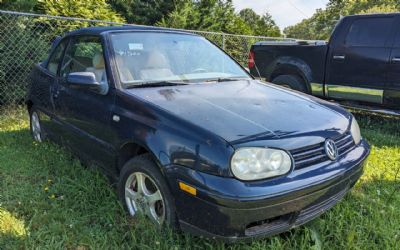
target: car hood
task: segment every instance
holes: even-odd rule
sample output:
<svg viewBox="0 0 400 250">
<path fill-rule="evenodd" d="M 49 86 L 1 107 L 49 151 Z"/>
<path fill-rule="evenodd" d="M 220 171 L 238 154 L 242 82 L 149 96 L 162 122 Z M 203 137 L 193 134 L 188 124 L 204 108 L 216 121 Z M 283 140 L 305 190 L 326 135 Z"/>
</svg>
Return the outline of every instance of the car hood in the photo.
<svg viewBox="0 0 400 250">
<path fill-rule="evenodd" d="M 301 93 L 285 89 L 271 84 L 267 84 L 254 80 L 242 80 L 238 81 L 215 83 L 193 84 L 180 86 L 139 88 L 128 89 L 129 94 L 134 95 L 167 111 L 180 118 L 192 123 L 221 137 L 232 144 L 242 143 L 254 140 L 261 140 L 303 136 L 330 137 L 344 133 L 348 128 L 351 115 L 335 105 Z"/>
</svg>

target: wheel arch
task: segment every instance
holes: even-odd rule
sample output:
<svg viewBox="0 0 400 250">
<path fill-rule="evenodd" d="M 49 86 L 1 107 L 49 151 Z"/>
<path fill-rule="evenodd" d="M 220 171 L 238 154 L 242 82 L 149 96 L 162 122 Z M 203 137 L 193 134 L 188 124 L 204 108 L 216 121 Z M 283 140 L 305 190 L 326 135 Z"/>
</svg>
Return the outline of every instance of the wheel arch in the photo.
<svg viewBox="0 0 400 250">
<path fill-rule="evenodd" d="M 153 151 L 148 147 L 142 144 L 135 141 L 127 141 L 122 144 L 119 148 L 117 153 L 116 168 L 118 175 L 127 161 L 128 162 L 131 159 L 137 156 L 145 154 L 150 154 L 151 158 L 159 168 L 162 174 L 164 175 L 163 167 L 163 164 Z"/>
<path fill-rule="evenodd" d="M 282 57 L 276 61 L 274 69 L 271 74 L 270 77 L 270 81 L 272 81 L 277 77 L 281 75 L 294 75 L 300 77 L 303 81 L 305 85 L 308 92 L 308 93 L 312 93 L 311 87 L 312 77 L 312 73 L 311 69 L 307 63 L 300 59 L 297 59 L 289 57 Z"/>
</svg>

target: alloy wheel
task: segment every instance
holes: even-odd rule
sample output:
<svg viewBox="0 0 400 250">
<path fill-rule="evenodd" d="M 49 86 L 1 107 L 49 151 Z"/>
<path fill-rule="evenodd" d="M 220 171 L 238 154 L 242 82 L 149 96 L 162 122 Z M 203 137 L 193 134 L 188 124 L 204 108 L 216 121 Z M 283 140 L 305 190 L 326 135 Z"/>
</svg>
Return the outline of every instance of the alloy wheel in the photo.
<svg viewBox="0 0 400 250">
<path fill-rule="evenodd" d="M 40 121 L 37 112 L 33 111 L 31 115 L 31 128 L 33 137 L 35 141 L 42 142 L 41 131 Z"/>
<path fill-rule="evenodd" d="M 151 219 L 155 224 L 162 225 L 165 220 L 165 203 L 162 195 L 159 188 L 155 183 L 153 179 L 144 173 L 140 172 L 133 172 L 127 179 L 125 186 L 125 199 L 130 215 L 134 216 L 138 213 L 142 213 Z"/>
</svg>

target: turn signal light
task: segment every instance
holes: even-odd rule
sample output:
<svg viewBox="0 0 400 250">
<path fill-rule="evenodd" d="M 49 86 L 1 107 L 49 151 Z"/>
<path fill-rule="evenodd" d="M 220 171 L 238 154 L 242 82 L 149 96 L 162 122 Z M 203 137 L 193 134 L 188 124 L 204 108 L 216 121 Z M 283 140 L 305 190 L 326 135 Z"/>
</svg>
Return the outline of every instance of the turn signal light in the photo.
<svg viewBox="0 0 400 250">
<path fill-rule="evenodd" d="M 196 188 L 193 187 L 182 182 L 179 182 L 179 185 L 180 189 L 195 196 L 196 196 L 197 192 Z"/>
</svg>

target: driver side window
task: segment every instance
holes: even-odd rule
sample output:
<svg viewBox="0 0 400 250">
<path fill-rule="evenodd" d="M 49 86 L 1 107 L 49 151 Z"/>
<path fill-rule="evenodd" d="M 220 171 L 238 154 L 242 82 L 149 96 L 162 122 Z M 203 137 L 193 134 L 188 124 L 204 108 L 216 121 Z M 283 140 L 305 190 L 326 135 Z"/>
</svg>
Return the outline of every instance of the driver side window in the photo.
<svg viewBox="0 0 400 250">
<path fill-rule="evenodd" d="M 71 73 L 78 72 L 91 72 L 95 75 L 97 82 L 107 84 L 107 79 L 104 59 L 102 46 L 101 41 L 99 37 L 88 36 L 86 37 L 74 37 L 67 48 L 62 65 L 60 71 L 60 75 L 65 78 Z"/>
</svg>

